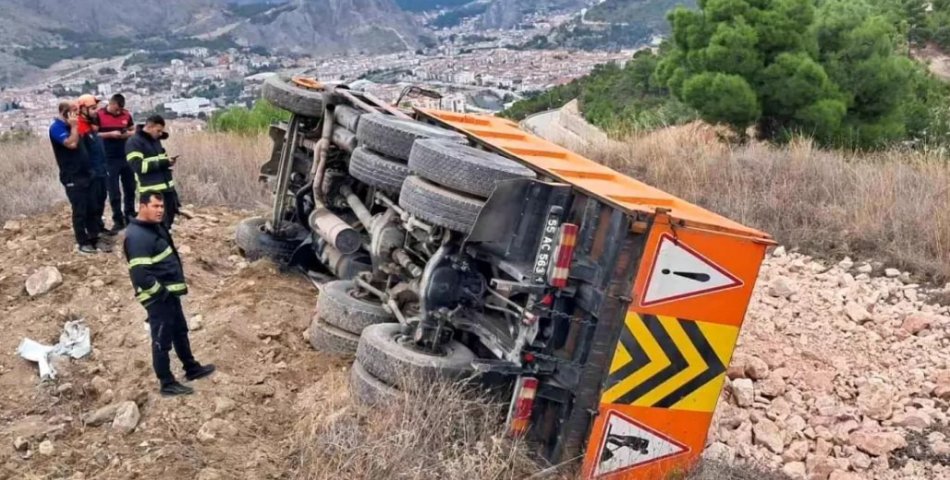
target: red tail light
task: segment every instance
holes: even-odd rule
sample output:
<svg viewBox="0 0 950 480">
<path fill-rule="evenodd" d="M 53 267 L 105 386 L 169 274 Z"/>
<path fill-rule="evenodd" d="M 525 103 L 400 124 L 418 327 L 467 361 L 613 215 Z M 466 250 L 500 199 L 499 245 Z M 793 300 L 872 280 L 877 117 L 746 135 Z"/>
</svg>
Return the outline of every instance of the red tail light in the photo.
<svg viewBox="0 0 950 480">
<path fill-rule="evenodd" d="M 527 431 L 530 424 L 531 414 L 539 381 L 533 377 L 521 377 L 517 380 L 509 411 L 507 423 L 509 435 L 516 438 L 523 437 Z"/>
<path fill-rule="evenodd" d="M 565 223 L 560 228 L 560 236 L 555 256 L 556 260 L 549 273 L 549 283 L 552 287 L 559 288 L 563 288 L 567 286 L 570 267 L 574 254 L 576 244 L 578 229 L 578 225 Z"/>
</svg>

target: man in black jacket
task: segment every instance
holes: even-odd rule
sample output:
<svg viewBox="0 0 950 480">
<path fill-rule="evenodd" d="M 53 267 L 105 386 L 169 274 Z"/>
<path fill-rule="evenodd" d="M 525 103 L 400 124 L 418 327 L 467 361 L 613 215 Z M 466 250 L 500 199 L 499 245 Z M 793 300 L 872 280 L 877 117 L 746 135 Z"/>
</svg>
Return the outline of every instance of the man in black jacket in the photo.
<svg viewBox="0 0 950 480">
<path fill-rule="evenodd" d="M 170 234 L 163 224 L 164 200 L 162 192 L 148 191 L 140 194 L 138 214 L 127 227 L 124 249 L 137 299 L 147 309 L 152 343 L 153 368 L 160 382 L 160 393 L 165 396 L 191 394 L 194 390 L 177 382 L 170 368 L 169 352 L 173 346 L 177 356 L 183 365 L 186 379 L 190 381 L 206 377 L 215 371 L 214 365 L 202 365 L 195 360 L 191 351 L 186 320 L 182 307 L 180 297 L 187 294 L 188 289 L 186 284 L 181 261 Z"/>
<path fill-rule="evenodd" d="M 163 194 L 165 205 L 165 210 L 163 223 L 167 228 L 171 229 L 179 207 L 179 200 L 176 192 L 171 168 L 175 165 L 177 157 L 169 157 L 161 144 L 161 140 L 169 137 L 165 131 L 165 120 L 159 115 L 153 115 L 147 119 L 145 125 L 137 128 L 135 134 L 125 143 L 126 158 L 135 174 L 138 195 L 149 192 L 158 192 Z"/>
<path fill-rule="evenodd" d="M 99 238 L 99 225 L 92 213 L 94 209 L 91 187 L 92 181 L 92 165 L 79 131 L 78 118 L 78 106 L 70 102 L 59 103 L 59 116 L 53 122 L 49 130 L 49 136 L 59 170 L 59 179 L 65 189 L 72 211 L 72 224 L 79 253 L 94 254 L 98 252 Z"/>
</svg>

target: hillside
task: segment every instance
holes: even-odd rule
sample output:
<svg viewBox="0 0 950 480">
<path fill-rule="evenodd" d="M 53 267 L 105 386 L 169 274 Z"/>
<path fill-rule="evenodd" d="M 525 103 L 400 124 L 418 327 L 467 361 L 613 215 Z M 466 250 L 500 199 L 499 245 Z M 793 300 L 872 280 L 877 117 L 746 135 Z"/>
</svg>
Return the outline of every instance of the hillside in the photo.
<svg viewBox="0 0 950 480">
<path fill-rule="evenodd" d="M 650 44 L 655 37 L 668 35 L 669 27 L 666 16 L 669 11 L 678 6 L 693 8 L 697 5 L 695 0 L 606 0 L 591 7 L 584 15 L 554 29 L 547 34 L 533 38 L 525 45 L 530 48 L 575 48 L 588 50 L 632 48 Z"/>
<path fill-rule="evenodd" d="M 319 0 L 292 2 L 231 4 L 228 0 L 171 0 L 157 4 L 126 0 L 104 3 L 97 0 L 0 0 L 0 9 L 4 14 L 0 21 L 0 54 L 20 58 L 14 62 L 0 62 L 0 78 L 22 71 L 28 65 L 45 68 L 62 59 L 111 57 L 142 49 L 208 46 L 216 50 L 235 45 L 256 46 L 271 50 L 304 53 L 333 53 L 353 51 L 386 52 L 414 49 L 427 39 L 427 33 L 392 0 Z M 113 21 L 121 16 L 122 22 Z"/>
</svg>

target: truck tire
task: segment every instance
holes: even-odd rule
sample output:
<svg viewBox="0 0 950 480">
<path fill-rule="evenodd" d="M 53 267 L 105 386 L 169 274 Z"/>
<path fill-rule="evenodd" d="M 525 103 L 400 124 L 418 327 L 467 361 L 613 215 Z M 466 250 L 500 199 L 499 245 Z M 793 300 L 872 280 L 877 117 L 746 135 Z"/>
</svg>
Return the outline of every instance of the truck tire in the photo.
<svg viewBox="0 0 950 480">
<path fill-rule="evenodd" d="M 394 316 L 379 304 L 366 299 L 353 296 L 355 286 L 353 281 L 339 280 L 323 285 L 317 301 L 317 316 L 327 324 L 358 336 L 368 326 L 384 323 L 394 322 Z"/>
<path fill-rule="evenodd" d="M 316 350 L 321 352 L 334 354 L 342 356 L 353 356 L 357 349 L 360 337 L 357 335 L 340 329 L 324 322 L 317 313 L 313 318 L 309 331 L 309 340 L 312 347 Z"/>
<path fill-rule="evenodd" d="M 356 403 L 366 406 L 376 406 L 389 404 L 398 398 L 402 394 L 398 390 L 382 382 L 365 370 L 365 368 L 357 361 L 352 366 L 350 376 L 350 389 Z"/>
<path fill-rule="evenodd" d="M 349 172 L 353 177 L 370 186 L 375 187 L 387 193 L 399 194 L 403 183 L 410 173 L 409 168 L 406 164 L 382 156 L 364 147 L 358 147 L 352 154 L 350 158 Z"/>
<path fill-rule="evenodd" d="M 247 260 L 252 261 L 269 258 L 279 263 L 285 263 L 289 261 L 293 253 L 305 238 L 307 232 L 302 226 L 291 223 L 285 225 L 280 236 L 276 236 L 265 230 L 266 219 L 258 217 L 252 217 L 242 221 L 237 225 L 235 233 L 235 242 Z"/>
<path fill-rule="evenodd" d="M 489 198 L 497 183 L 507 180 L 522 178 L 536 178 L 535 172 L 514 161 L 493 153 L 467 146 L 437 140 L 428 139 L 415 141 L 408 163 L 412 173 L 454 190 L 466 193 L 483 198 Z"/>
<path fill-rule="evenodd" d="M 445 354 L 440 356 L 421 352 L 406 346 L 403 341 L 402 324 L 381 324 L 368 327 L 363 331 L 357 351 L 357 361 L 370 374 L 384 383 L 395 387 L 400 390 L 409 392 L 428 385 L 434 380 L 461 380 L 471 376 L 474 372 L 473 362 L 476 356 L 464 345 L 455 341 L 449 342 L 445 347 Z"/>
<path fill-rule="evenodd" d="M 454 192 L 429 182 L 417 176 L 409 176 L 404 183 L 399 199 L 399 205 L 408 212 L 432 224 L 467 234 L 471 231 L 485 202 L 479 199 L 463 194 Z"/>
<path fill-rule="evenodd" d="M 360 117 L 357 133 L 357 137 L 360 144 L 393 159 L 408 161 L 414 141 L 420 139 L 435 138 L 462 144 L 467 142 L 466 137 L 456 132 L 430 125 L 425 123 L 378 114 L 368 114 Z"/>
<path fill-rule="evenodd" d="M 275 106 L 301 116 L 317 118 L 322 117 L 324 110 L 324 100 L 322 92 L 310 90 L 295 85 L 288 79 L 274 75 L 265 81 L 262 88 L 262 97 Z"/>
</svg>

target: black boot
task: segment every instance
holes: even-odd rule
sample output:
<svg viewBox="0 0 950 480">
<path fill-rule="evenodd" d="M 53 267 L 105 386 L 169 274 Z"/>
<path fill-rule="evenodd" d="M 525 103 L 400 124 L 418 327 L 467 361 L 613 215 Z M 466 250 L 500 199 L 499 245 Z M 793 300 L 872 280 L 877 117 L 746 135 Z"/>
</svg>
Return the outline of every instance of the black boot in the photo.
<svg viewBox="0 0 950 480">
<path fill-rule="evenodd" d="M 194 369 L 186 372 L 186 379 L 189 381 L 194 381 L 209 376 L 216 371 L 216 367 L 212 363 L 207 365 L 201 366 Z"/>
<path fill-rule="evenodd" d="M 184 395 L 189 395 L 194 393 L 194 390 L 190 387 L 188 387 L 176 381 L 172 383 L 162 386 L 160 390 L 161 395 L 166 397 L 170 397 Z"/>
</svg>

